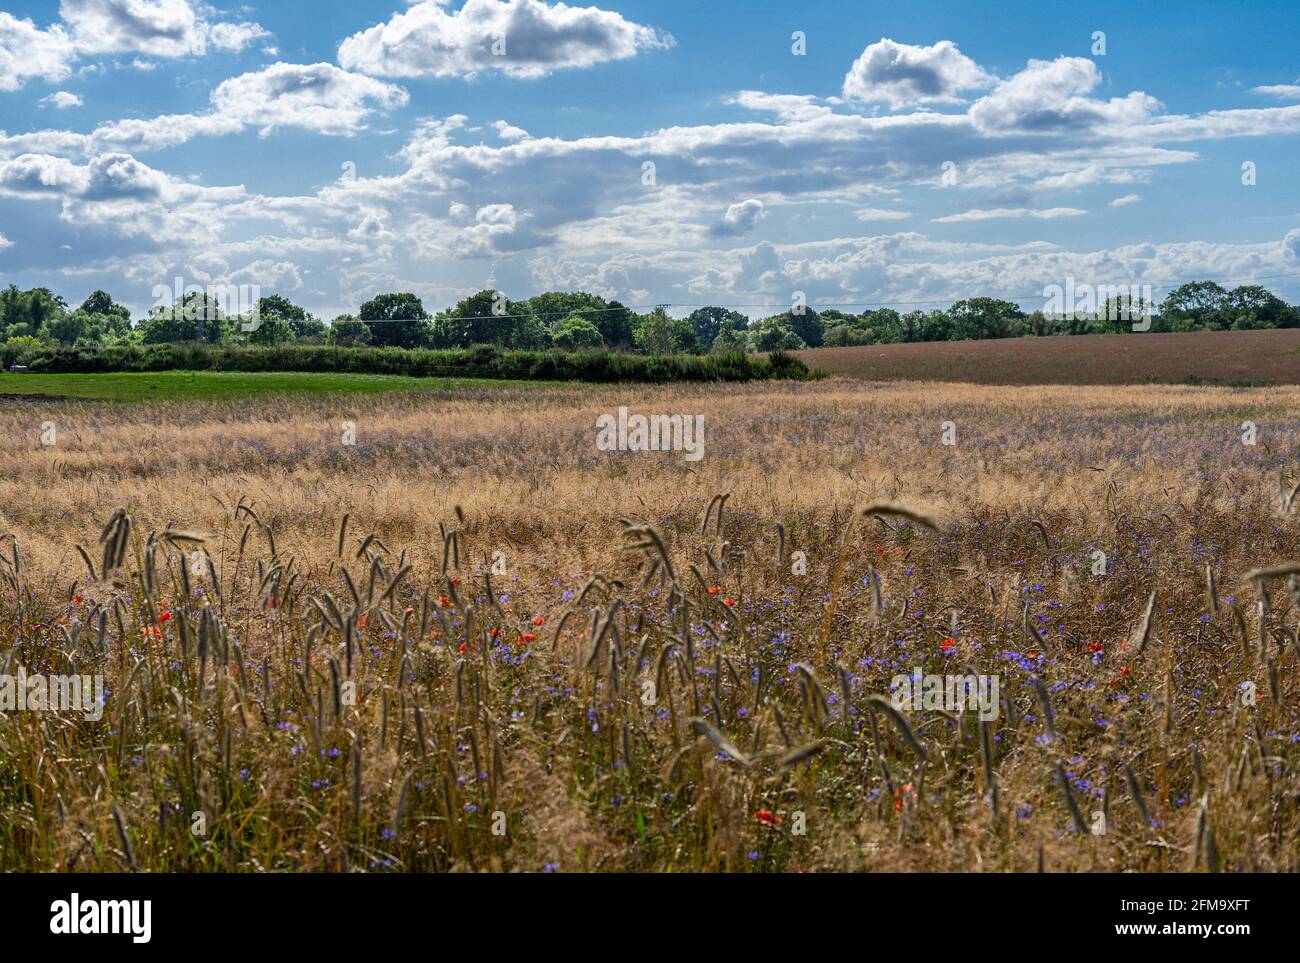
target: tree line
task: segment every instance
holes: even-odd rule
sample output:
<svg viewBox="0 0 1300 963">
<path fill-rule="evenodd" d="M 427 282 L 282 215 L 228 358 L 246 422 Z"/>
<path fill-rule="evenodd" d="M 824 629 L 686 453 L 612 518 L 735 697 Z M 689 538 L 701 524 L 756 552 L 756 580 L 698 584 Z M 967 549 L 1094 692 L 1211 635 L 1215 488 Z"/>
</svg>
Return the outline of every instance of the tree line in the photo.
<svg viewBox="0 0 1300 963">
<path fill-rule="evenodd" d="M 1157 305 L 1111 299 L 1092 313 L 1055 316 L 1039 311 L 1027 312 L 1012 301 L 982 297 L 959 300 L 946 309 L 901 311 L 887 307 L 852 313 L 834 309 L 797 308 L 755 320 L 724 306 L 702 306 L 683 318 L 671 317 L 662 307 L 640 314 L 617 301 L 582 292 L 546 292 L 518 302 L 486 289 L 441 312 L 428 314 L 420 298 L 411 293 L 382 293 L 327 324 L 280 294 L 259 298 L 254 312 L 229 314 L 208 294 L 192 292 L 171 308 L 155 308 L 133 324 L 130 311 L 100 289 L 75 308 L 46 287 L 22 290 L 12 285 L 0 292 L 0 343 L 10 358 L 52 349 L 190 343 L 218 346 L 316 344 L 350 347 L 454 349 L 486 344 L 512 350 L 613 351 L 656 355 L 777 351 L 814 347 L 1124 332 L 1133 330 L 1132 318 L 1146 314 L 1155 332 L 1300 327 L 1300 311 L 1257 284 L 1227 289 L 1212 281 L 1194 281 L 1178 287 Z"/>
</svg>

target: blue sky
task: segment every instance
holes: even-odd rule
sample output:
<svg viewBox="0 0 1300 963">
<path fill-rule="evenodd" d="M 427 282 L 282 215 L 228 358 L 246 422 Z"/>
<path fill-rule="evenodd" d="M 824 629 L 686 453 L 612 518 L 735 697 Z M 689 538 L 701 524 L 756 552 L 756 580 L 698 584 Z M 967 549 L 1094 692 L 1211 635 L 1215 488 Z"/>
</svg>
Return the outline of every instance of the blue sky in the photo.
<svg viewBox="0 0 1300 963">
<path fill-rule="evenodd" d="M 0 0 L 0 283 L 49 286 L 75 302 L 99 286 L 142 313 L 159 285 L 242 283 L 287 296 L 328 319 L 385 290 L 414 290 L 433 311 L 486 286 L 519 298 L 548 289 L 587 289 L 632 305 L 705 303 L 784 306 L 801 290 L 811 304 L 933 306 L 976 293 L 1013 298 L 1032 308 L 1047 284 L 1152 284 L 1156 296 L 1187 279 L 1258 280 L 1293 302 L 1300 300 L 1300 196 L 1295 158 L 1300 125 L 1300 4 L 1092 4 L 621 2 L 586 7 L 527 0 L 292 0 L 222 7 L 188 0 Z M 1255 184 L 1242 184 L 1244 163 L 1254 164 Z"/>
</svg>

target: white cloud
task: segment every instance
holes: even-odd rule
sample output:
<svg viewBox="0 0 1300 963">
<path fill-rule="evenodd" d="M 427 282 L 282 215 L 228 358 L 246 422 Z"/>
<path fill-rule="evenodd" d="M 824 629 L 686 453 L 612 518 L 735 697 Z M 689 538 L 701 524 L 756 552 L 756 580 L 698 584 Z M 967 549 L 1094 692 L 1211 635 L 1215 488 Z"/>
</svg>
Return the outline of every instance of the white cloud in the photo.
<svg viewBox="0 0 1300 963">
<path fill-rule="evenodd" d="M 491 126 L 497 133 L 498 137 L 503 140 L 510 141 L 526 139 L 530 136 L 526 130 L 510 124 L 503 120 L 498 120 L 493 122 Z"/>
<path fill-rule="evenodd" d="M 1085 96 L 1101 83 L 1101 73 L 1091 59 L 1073 57 L 1060 57 L 1052 61 L 1030 60 L 1024 70 L 998 83 L 994 90 L 972 105 L 969 115 L 976 127 L 987 132 L 1056 133 L 1105 126 L 1120 126 L 1144 122 L 1160 107 L 1159 101 L 1141 92 L 1133 92 L 1125 97 L 1102 101 Z"/>
<path fill-rule="evenodd" d="M 1122 166 L 1123 161 L 1116 157 L 1109 157 L 1106 163 L 1093 163 L 1081 169 L 1067 171 L 1043 177 L 1032 186 L 1042 191 L 1074 190 L 1097 184 L 1108 183 L 1131 183 L 1140 179 L 1141 175 Z"/>
<path fill-rule="evenodd" d="M 371 152 L 359 175 L 297 195 L 264 196 L 238 186 L 210 188 L 147 166 L 130 154 L 206 136 L 290 128 L 344 137 L 365 129 L 377 114 L 409 102 L 403 88 L 328 64 L 274 64 L 218 84 L 207 111 L 118 121 L 86 133 L 51 130 L 0 133 L 0 195 L 30 200 L 24 236 L 48 237 L 49 252 L 72 240 L 78 262 L 55 276 L 104 271 L 103 282 L 167 279 L 177 263 L 202 265 L 213 277 L 244 276 L 303 292 L 304 304 L 355 309 L 355 295 L 402 288 L 452 300 L 491 277 L 510 292 L 577 286 L 638 305 L 653 300 L 785 301 L 791 289 L 831 302 L 925 299 L 1040 290 L 1044 277 L 1250 277 L 1283 271 L 1300 257 L 1300 234 L 1256 245 L 1139 245 L 1078 254 L 1062 248 L 1091 233 L 1053 230 L 1047 240 L 991 243 L 1011 226 L 1016 237 L 1048 219 L 1084 216 L 1059 194 L 1107 185 L 1144 183 L 1166 165 L 1194 163 L 1197 153 L 1162 146 L 1172 140 L 1300 131 L 1300 105 L 1163 117 L 1145 93 L 1102 101 L 1092 70 L 1066 59 L 1032 62 L 963 112 L 866 110 L 835 97 L 742 91 L 729 98 L 728 122 L 667 127 L 630 135 L 534 136 L 504 121 L 455 115 L 421 121 L 388 165 Z M 1020 220 L 967 234 L 984 240 L 934 240 L 915 232 L 863 237 L 879 221 L 889 230 L 921 208 L 881 196 L 929 197 L 942 158 L 958 164 L 960 205 L 936 223 Z M 652 190 L 641 185 L 641 163 L 657 163 L 660 183 Z M 336 160 L 319 169 L 322 183 L 332 176 Z M 1112 188 L 1098 195 L 1094 207 L 1121 192 Z"/>
<path fill-rule="evenodd" d="M 19 19 L 4 11 L 0 11 L 0 92 L 20 90 L 28 79 L 36 77 L 52 83 L 60 82 L 71 74 L 70 65 L 75 56 L 74 44 L 62 27 L 56 26 L 48 30 L 41 30 L 29 19 Z"/>
<path fill-rule="evenodd" d="M 85 54 L 138 52 L 160 58 L 174 58 L 201 51 L 204 40 L 202 24 L 188 0 L 60 0 L 60 17 L 70 26 L 80 52 Z"/>
<path fill-rule="evenodd" d="M 527 215 L 519 212 L 510 203 L 494 203 L 479 208 L 475 213 L 473 223 L 465 227 L 455 234 L 452 241 L 453 253 L 459 257 L 488 256 L 516 247 L 511 241 Z M 436 249 L 439 245 L 435 244 L 431 247 Z"/>
<path fill-rule="evenodd" d="M 800 121 L 833 115 L 832 107 L 818 102 L 818 98 L 808 95 L 771 94 L 759 91 L 744 90 L 729 99 L 728 103 L 735 104 L 750 110 L 770 112 L 776 115 L 780 121 Z"/>
<path fill-rule="evenodd" d="M 0 10 L 0 91 L 20 90 L 31 77 L 55 83 L 68 77 L 76 60 L 103 54 L 139 54 L 152 59 L 134 58 L 130 63 L 138 69 L 154 69 L 158 60 L 204 54 L 209 44 L 220 51 L 239 52 L 255 40 L 272 36 L 256 23 L 211 23 L 205 17 L 214 12 L 205 4 L 197 5 L 188 0 L 59 0 L 60 22 L 43 31 L 29 19 L 21 19 Z M 82 74 L 97 72 L 100 65 L 88 64 L 80 68 Z"/>
<path fill-rule="evenodd" d="M 1 252 L 13 246 L 13 242 L 9 240 L 2 234 L 0 234 L 0 252 Z"/>
<path fill-rule="evenodd" d="M 763 202 L 759 199 L 751 198 L 742 202 L 730 204 L 727 208 L 720 222 L 710 227 L 710 235 L 714 237 L 738 236 L 752 231 L 757 225 L 758 221 L 768 215 Z"/>
<path fill-rule="evenodd" d="M 988 87 L 994 79 L 960 51 L 953 42 L 945 40 L 930 46 L 902 44 L 883 38 L 878 42 L 867 46 L 851 67 L 843 80 L 842 93 L 847 98 L 866 101 L 883 101 L 896 108 L 909 103 L 947 103 L 960 102 L 960 92 Z"/>
<path fill-rule="evenodd" d="M 889 209 L 868 208 L 856 210 L 854 214 L 857 220 L 865 222 L 899 220 L 911 218 L 911 212 Z"/>
<path fill-rule="evenodd" d="M 292 126 L 332 135 L 355 133 L 375 109 L 388 110 L 406 105 L 409 96 L 402 88 L 343 70 L 326 63 L 303 65 L 277 63 L 269 67 L 224 81 L 213 92 L 211 98 L 215 112 L 220 116 L 239 119 L 245 125 L 258 126 L 263 136 L 279 126 Z"/>
<path fill-rule="evenodd" d="M 58 91 L 41 99 L 40 104 L 44 106 L 52 106 L 60 110 L 83 106 L 84 102 L 83 98 L 78 95 L 64 91 Z"/>
<path fill-rule="evenodd" d="M 208 29 L 208 39 L 212 46 L 221 51 L 239 53 L 257 40 L 268 39 L 273 35 L 256 23 L 243 22 L 239 23 L 216 23 Z"/>
<path fill-rule="evenodd" d="M 519 78 L 538 78 L 559 69 L 588 67 L 603 62 L 630 58 L 645 50 L 670 47 L 674 38 L 655 29 L 628 21 L 618 13 L 593 7 L 574 7 L 561 3 L 551 5 L 535 0 L 468 0 L 457 10 L 449 10 L 446 0 L 423 0 L 388 21 L 344 39 L 337 55 L 340 65 L 369 74 L 392 77 L 450 76 L 471 77 L 480 72 L 494 70 Z"/>
<path fill-rule="evenodd" d="M 205 54 L 209 46 L 224 52 L 238 53 L 257 40 L 271 38 L 271 34 L 258 24 L 250 22 L 212 22 L 208 19 L 217 12 L 205 4 L 184 0 L 61 0 L 59 9 L 61 17 L 71 31 L 79 53 L 83 55 L 137 53 L 160 59 L 166 59 Z"/>
<path fill-rule="evenodd" d="M 1274 85 L 1258 86 L 1251 89 L 1252 93 L 1271 96 L 1288 99 L 1300 99 L 1300 84 L 1284 84 L 1282 85 Z"/>
<path fill-rule="evenodd" d="M 256 284 L 267 292 L 274 291 L 280 292 L 300 290 L 303 286 L 300 269 L 297 265 L 289 261 L 276 261 L 268 259 L 262 259 L 250 263 L 235 271 L 229 273 L 222 279 L 230 282 Z"/>
<path fill-rule="evenodd" d="M 1054 219 L 1086 215 L 1086 210 L 1064 207 L 1037 210 L 1024 208 L 974 209 L 964 212 L 931 219 L 933 223 L 951 223 L 1000 219 Z"/>
<path fill-rule="evenodd" d="M 1113 207 L 1122 207 L 1142 202 L 1142 197 L 1137 194 L 1128 194 L 1116 198 L 1110 201 L 1108 206 Z"/>
<path fill-rule="evenodd" d="M 263 137 L 284 126 L 331 136 L 351 136 L 364 129 L 366 120 L 377 110 L 388 110 L 406 105 L 409 95 L 401 88 L 324 63 L 309 65 L 277 63 L 260 70 L 239 75 L 222 82 L 211 94 L 212 109 L 203 114 L 164 115 L 146 119 L 127 119 L 102 125 L 85 138 L 85 150 L 151 150 L 183 143 L 195 137 L 229 135 L 255 126 Z"/>
</svg>

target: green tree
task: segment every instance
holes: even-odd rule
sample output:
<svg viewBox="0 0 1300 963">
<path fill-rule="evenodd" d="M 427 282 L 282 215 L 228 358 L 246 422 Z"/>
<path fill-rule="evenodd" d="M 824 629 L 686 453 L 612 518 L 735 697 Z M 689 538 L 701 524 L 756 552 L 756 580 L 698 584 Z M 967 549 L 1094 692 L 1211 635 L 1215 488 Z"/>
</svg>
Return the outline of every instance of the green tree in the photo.
<svg viewBox="0 0 1300 963">
<path fill-rule="evenodd" d="M 730 320 L 724 323 L 713 340 L 710 349 L 711 353 L 744 353 L 750 351 L 749 330 L 748 319 L 738 315 L 739 320 Z"/>
<path fill-rule="evenodd" d="M 868 328 L 862 328 L 850 323 L 838 323 L 824 331 L 823 346 L 853 346 L 871 344 L 873 340 L 873 331 Z"/>
<path fill-rule="evenodd" d="M 918 323 L 918 336 L 915 340 L 927 342 L 951 340 L 953 328 L 952 320 L 947 312 L 938 309 L 934 309 L 928 313 L 918 312 L 909 313 L 908 318 L 916 316 Z"/>
<path fill-rule="evenodd" d="M 810 307 L 805 307 L 800 311 L 790 310 L 784 316 L 789 327 L 808 347 L 817 347 L 822 344 L 824 327 L 819 313 Z"/>
<path fill-rule="evenodd" d="M 381 294 L 362 304 L 359 313 L 360 320 L 368 324 L 373 345 L 412 348 L 423 346 L 428 341 L 430 329 L 428 317 L 421 300 L 412 292 Z"/>
<path fill-rule="evenodd" d="M 531 348 L 547 346 L 550 342 L 549 334 L 544 324 L 531 311 L 527 302 L 514 302 L 495 290 L 482 290 L 460 301 L 455 306 L 436 317 L 434 325 L 434 341 L 440 347 L 466 347 L 476 344 L 492 344 L 507 348 Z"/>
<path fill-rule="evenodd" d="M 662 308 L 656 308 L 648 315 L 643 316 L 635 329 L 634 335 L 637 346 L 642 350 L 650 354 L 671 354 L 674 350 L 674 344 L 672 320 Z"/>
<path fill-rule="evenodd" d="M 1161 304 L 1160 310 L 1161 318 L 1168 330 L 1195 330 L 1199 329 L 1220 330 L 1228 327 L 1231 322 L 1227 312 L 1228 304 L 1228 295 L 1224 288 L 1211 280 L 1186 283 L 1172 291 Z"/>
<path fill-rule="evenodd" d="M 686 319 L 669 317 L 663 308 L 656 308 L 650 313 L 640 317 L 634 330 L 634 340 L 637 347 L 649 354 L 697 353 L 700 349 L 699 339 L 694 330 Z"/>
<path fill-rule="evenodd" d="M 1013 335 L 1024 316 L 1022 309 L 1015 303 L 993 298 L 979 297 L 957 301 L 953 304 L 948 313 L 950 319 L 949 340 L 962 340 L 1006 338 Z"/>
<path fill-rule="evenodd" d="M 903 329 L 902 318 L 897 310 L 890 308 L 881 308 L 870 311 L 864 311 L 858 320 L 859 326 L 871 331 L 873 343 L 896 343 L 903 340 Z"/>
<path fill-rule="evenodd" d="M 1234 288 L 1225 298 L 1225 308 L 1231 328 L 1238 329 L 1273 328 L 1295 326 L 1294 321 L 1295 310 L 1260 285 L 1246 285 Z"/>
<path fill-rule="evenodd" d="M 606 344 L 625 347 L 633 344 L 632 329 L 632 313 L 617 301 L 607 302 L 601 297 L 584 292 L 546 292 L 530 298 L 523 302 L 522 313 L 534 315 L 545 328 L 553 331 L 558 324 L 575 315 L 583 318 L 595 326 Z"/>
<path fill-rule="evenodd" d="M 90 315 L 116 316 L 129 321 L 130 315 L 129 309 L 122 305 L 115 303 L 110 295 L 101 289 L 97 289 L 78 307 L 78 312 Z"/>
<path fill-rule="evenodd" d="M 738 312 L 718 306 L 705 306 L 696 309 L 688 316 L 687 320 L 697 336 L 703 349 L 708 351 L 723 328 L 729 325 L 734 329 L 747 327 L 747 318 Z"/>
<path fill-rule="evenodd" d="M 750 343 L 753 350 L 760 352 L 769 352 L 779 350 L 797 350 L 809 347 L 789 324 L 788 315 L 776 315 L 759 321 L 751 326 L 749 332 Z"/>
<path fill-rule="evenodd" d="M 371 332 L 369 327 L 354 316 L 345 314 L 335 318 L 328 327 L 327 340 L 329 344 L 343 347 L 366 346 L 371 345 Z"/>
<path fill-rule="evenodd" d="M 49 338 L 49 327 L 65 313 L 67 305 L 63 298 L 44 287 L 21 291 L 12 283 L 0 295 L 0 338 L 26 336 Z"/>
<path fill-rule="evenodd" d="M 269 322 L 285 322 L 290 330 L 290 339 L 308 339 L 323 340 L 326 332 L 324 323 L 303 308 L 280 295 L 271 295 L 258 300 L 257 311 L 258 317 L 263 325 Z"/>
<path fill-rule="evenodd" d="M 279 316 L 262 317 L 259 314 L 251 330 L 244 332 L 248 343 L 261 346 L 271 346 L 287 343 L 294 340 L 294 330 L 289 321 Z"/>
<path fill-rule="evenodd" d="M 581 316 L 575 314 L 564 320 L 551 331 L 552 342 L 556 348 L 567 351 L 596 349 L 603 346 L 604 342 L 600 332 L 592 322 Z"/>
<path fill-rule="evenodd" d="M 140 338 L 144 344 L 194 341 L 206 343 L 224 343 L 235 338 L 237 319 L 227 318 L 217 300 L 196 291 L 184 296 L 180 305 L 167 308 L 155 308 L 140 326 Z"/>
</svg>

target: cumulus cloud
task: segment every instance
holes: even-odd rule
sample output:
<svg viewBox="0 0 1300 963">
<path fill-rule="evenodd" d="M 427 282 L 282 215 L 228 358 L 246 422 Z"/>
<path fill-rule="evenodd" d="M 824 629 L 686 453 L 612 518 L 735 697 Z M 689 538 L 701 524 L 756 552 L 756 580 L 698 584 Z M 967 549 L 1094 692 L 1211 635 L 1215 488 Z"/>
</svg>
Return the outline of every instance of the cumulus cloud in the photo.
<svg viewBox="0 0 1300 963">
<path fill-rule="evenodd" d="M 207 33 L 208 39 L 212 46 L 221 51 L 239 53 L 256 41 L 271 38 L 272 34 L 256 23 L 243 22 L 239 23 L 218 23 L 210 26 Z"/>
<path fill-rule="evenodd" d="M 1092 60 L 1078 57 L 1060 57 L 1052 61 L 1030 60 L 1025 69 L 998 83 L 994 90 L 972 105 L 969 114 L 977 128 L 990 132 L 1008 131 L 1054 133 L 1104 126 L 1119 126 L 1146 121 L 1161 105 L 1156 99 L 1136 90 L 1125 97 L 1103 101 L 1085 96 L 1101 83 L 1100 72 Z"/>
<path fill-rule="evenodd" d="M 452 245 L 453 253 L 458 257 L 486 256 L 527 246 L 516 241 L 515 236 L 527 214 L 517 211 L 513 205 L 508 203 L 496 203 L 483 206 L 476 211 L 472 222 L 453 235 Z"/>
<path fill-rule="evenodd" d="M 20 19 L 0 10 L 0 91 L 20 90 L 30 78 L 39 78 L 55 84 L 69 76 L 76 61 L 102 54 L 139 54 L 152 59 L 134 58 L 130 63 L 139 69 L 153 69 L 159 60 L 204 54 L 209 46 L 227 52 L 239 52 L 254 41 L 272 36 L 257 23 L 209 22 L 211 8 L 184 0 L 59 0 L 60 22 L 43 31 L 29 19 Z M 83 72 L 96 70 L 92 63 L 81 68 Z"/>
<path fill-rule="evenodd" d="M 1022 208 L 974 209 L 956 214 L 933 218 L 931 223 L 952 223 L 1001 219 L 1022 219 L 1026 218 L 1043 219 L 1053 219 L 1086 215 L 1087 211 L 1077 208 L 1057 207 L 1039 210 Z"/>
<path fill-rule="evenodd" d="M 1286 234 L 1281 244 L 1281 248 L 1284 260 L 1289 264 L 1300 263 L 1300 229 L 1293 229 Z"/>
<path fill-rule="evenodd" d="M 221 51 L 238 53 L 257 40 L 273 36 L 256 22 L 213 22 L 208 19 L 214 12 L 210 7 L 187 0 L 60 0 L 60 16 L 71 32 L 81 55 L 136 53 L 162 59 L 205 54 L 209 46 Z"/>
<path fill-rule="evenodd" d="M 530 136 L 526 130 L 510 124 L 503 120 L 497 120 L 491 125 L 496 132 L 498 137 L 503 140 L 510 141 L 526 139 Z"/>
<path fill-rule="evenodd" d="M 17 196 L 37 194 L 56 195 L 65 193 L 76 194 L 84 190 L 88 180 L 86 169 L 65 158 L 43 154 L 24 154 L 10 160 L 0 162 L 0 195 Z"/>
<path fill-rule="evenodd" d="M 444 0 L 424 0 L 384 22 L 345 39 L 339 49 L 338 59 L 341 66 L 377 76 L 398 77 L 471 77 L 483 71 L 498 71 L 516 78 L 538 78 L 560 69 L 589 67 L 599 63 L 630 58 L 645 50 L 671 47 L 672 36 L 630 21 L 615 12 L 593 7 L 572 7 L 563 3 L 549 4 L 536 0 L 467 0 L 458 10 L 450 10 Z"/>
<path fill-rule="evenodd" d="M 41 99 L 40 104 L 44 106 L 52 106 L 60 110 L 83 106 L 84 102 L 83 98 L 78 95 L 65 91 L 58 91 Z"/>
<path fill-rule="evenodd" d="M 188 0 L 60 0 L 60 17 L 69 27 L 81 53 L 115 53 L 138 52 L 165 58 L 178 57 L 201 51 L 204 36 L 200 20 Z"/>
<path fill-rule="evenodd" d="M 64 158 L 47 155 L 28 154 L 0 163 L 0 195 L 13 196 L 38 195 L 94 202 L 129 200 L 162 200 L 175 199 L 194 192 L 188 186 L 124 153 L 107 153 L 96 157 L 82 166 Z"/>
<path fill-rule="evenodd" d="M 237 118 L 245 124 L 258 126 L 263 135 L 281 126 L 293 126 L 333 135 L 352 133 L 359 129 L 369 114 L 376 109 L 388 110 L 406 105 L 409 96 L 402 88 L 343 70 L 329 64 L 304 65 L 277 63 L 269 67 L 224 81 L 213 92 L 211 98 L 215 113 L 224 117 Z"/>
<path fill-rule="evenodd" d="M 1274 85 L 1258 86 L 1251 89 L 1252 93 L 1288 99 L 1300 99 L 1300 84 L 1284 84 L 1280 85 Z"/>
<path fill-rule="evenodd" d="M 4 11 L 0 11 L 0 92 L 14 91 L 22 88 L 29 79 L 38 78 L 54 83 L 67 78 L 71 72 L 70 64 L 75 57 L 75 46 L 63 27 L 56 26 L 48 30 L 41 30 L 29 19 L 19 19 Z"/>
<path fill-rule="evenodd" d="M 724 237 L 737 236 L 748 233 L 754 229 L 759 221 L 767 215 L 764 203 L 760 199 L 751 198 L 741 202 L 732 204 L 727 207 L 720 222 L 712 225 L 709 232 L 712 237 Z"/>
<path fill-rule="evenodd" d="M 0 252 L 1 252 L 13 246 L 13 242 L 9 240 L 2 234 L 0 234 Z"/>
<path fill-rule="evenodd" d="M 132 155 L 206 136 L 291 128 L 344 137 L 366 129 L 379 113 L 408 104 L 408 92 L 379 78 L 329 64 L 278 64 L 230 78 L 213 89 L 206 111 L 110 122 L 88 133 L 47 129 L 0 135 L 0 196 L 30 199 L 31 221 L 17 238 L 27 259 L 27 236 L 42 236 L 49 251 L 72 241 L 80 272 L 104 271 L 103 280 L 168 277 L 173 264 L 200 265 L 214 277 L 239 275 L 301 291 L 303 304 L 354 309 L 359 293 L 401 288 L 452 300 L 489 278 L 511 290 L 579 287 L 635 304 L 687 293 L 691 299 L 775 303 L 802 289 L 825 303 L 929 299 L 1041 289 L 1043 276 L 1248 277 L 1284 271 L 1300 258 L 1300 232 L 1257 245 L 1138 245 L 1080 254 L 1062 248 L 1092 233 L 1051 231 L 1051 240 L 1032 239 L 1032 228 L 1051 219 L 1083 216 L 1081 207 L 1063 207 L 1059 193 L 1101 188 L 1088 198 L 1092 208 L 1121 192 L 1105 185 L 1145 183 L 1166 165 L 1195 163 L 1197 153 L 1165 147 L 1167 142 L 1300 131 L 1300 105 L 1169 116 L 1145 93 L 1101 100 L 1094 67 L 1062 58 L 1035 62 L 1001 82 L 982 73 L 986 94 L 958 112 L 925 109 L 975 87 L 952 78 L 927 86 L 898 72 L 875 71 L 877 103 L 922 105 L 918 110 L 862 110 L 873 99 L 742 91 L 728 99 L 724 120 L 625 133 L 564 137 L 486 117 L 444 116 L 418 121 L 404 146 L 381 162 L 376 144 L 360 172 L 298 195 L 266 196 L 237 187 L 204 187 L 149 166 Z M 892 230 L 932 191 L 939 158 L 958 164 L 963 202 L 937 224 L 1007 219 L 963 240 L 935 240 L 915 231 L 870 237 L 872 221 Z M 640 183 L 643 162 L 656 163 L 659 183 L 651 190 Z M 801 241 L 781 244 L 788 225 Z M 326 182 L 337 159 L 319 169 Z M 906 192 L 907 203 L 883 201 Z"/>
<path fill-rule="evenodd" d="M 947 103 L 960 102 L 960 92 L 988 87 L 994 79 L 968 57 L 961 53 L 953 42 L 945 40 L 930 46 L 902 44 L 883 38 L 878 42 L 867 46 L 851 67 L 843 80 L 842 93 L 847 98 L 865 101 L 883 101 L 896 108 L 909 103 Z"/>
<path fill-rule="evenodd" d="M 299 266 L 290 261 L 277 261 L 269 259 L 262 259 L 250 263 L 239 269 L 228 273 L 224 279 L 230 282 L 255 284 L 264 289 L 279 292 L 301 290 L 303 283 Z"/>
<path fill-rule="evenodd" d="M 330 136 L 351 136 L 364 129 L 367 119 L 377 110 L 389 110 L 406 105 L 409 96 L 403 88 L 323 63 L 308 65 L 277 63 L 262 69 L 237 76 L 220 83 L 210 96 L 212 108 L 206 113 L 167 115 L 144 119 L 127 119 L 102 125 L 86 137 L 84 148 L 88 151 L 111 149 L 138 151 L 177 145 L 200 135 L 217 136 L 235 133 L 254 126 L 263 137 L 285 126 Z"/>
<path fill-rule="evenodd" d="M 1128 194 L 1116 198 L 1110 201 L 1108 206 L 1113 207 L 1120 207 L 1127 206 L 1142 202 L 1142 197 L 1137 194 Z"/>
</svg>

